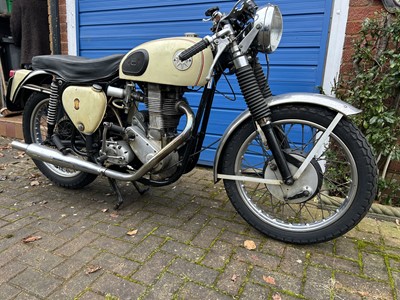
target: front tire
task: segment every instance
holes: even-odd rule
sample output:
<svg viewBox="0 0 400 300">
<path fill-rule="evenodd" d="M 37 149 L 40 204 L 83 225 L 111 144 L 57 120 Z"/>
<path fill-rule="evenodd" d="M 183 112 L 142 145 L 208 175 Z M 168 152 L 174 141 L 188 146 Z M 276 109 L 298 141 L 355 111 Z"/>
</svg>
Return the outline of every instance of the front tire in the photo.
<svg viewBox="0 0 400 300">
<path fill-rule="evenodd" d="M 25 106 L 23 114 L 23 131 L 25 142 L 29 144 L 34 143 L 43 144 L 46 138 L 47 132 L 47 112 L 49 101 L 48 95 L 40 93 L 33 93 L 29 98 Z M 52 164 L 33 159 L 33 161 L 42 173 L 49 179 L 56 184 L 63 187 L 73 189 L 81 188 L 89 184 L 95 180 L 97 176 L 96 175 L 61 167 L 56 166 Z M 66 116 L 64 113 L 59 113 L 54 132 L 58 134 L 62 140 L 67 140 L 69 139 L 74 126 Z"/>
<path fill-rule="evenodd" d="M 370 148 L 361 132 L 346 118 L 342 118 L 319 153 L 314 158 L 302 175 L 293 186 L 281 186 L 234 180 L 224 180 L 225 189 L 234 207 L 247 222 L 261 232 L 273 238 L 286 242 L 301 244 L 309 244 L 328 241 L 345 233 L 354 227 L 366 214 L 375 198 L 377 187 L 377 170 L 375 160 Z M 282 143 L 285 152 L 300 161 L 304 159 L 336 115 L 333 112 L 321 107 L 292 105 L 272 108 L 272 118 L 274 129 Z M 223 174 L 252 176 L 270 179 L 282 179 L 276 169 L 275 160 L 255 129 L 254 122 L 250 119 L 231 135 L 222 154 L 223 160 L 221 170 Z M 292 160 L 289 166 L 294 175 L 299 166 Z"/>
</svg>

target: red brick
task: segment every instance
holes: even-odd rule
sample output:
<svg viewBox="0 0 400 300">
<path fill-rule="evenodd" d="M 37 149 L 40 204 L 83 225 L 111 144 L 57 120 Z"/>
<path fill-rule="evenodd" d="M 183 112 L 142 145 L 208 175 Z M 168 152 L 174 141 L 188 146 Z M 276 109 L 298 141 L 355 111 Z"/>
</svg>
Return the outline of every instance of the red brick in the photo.
<svg viewBox="0 0 400 300">
<path fill-rule="evenodd" d="M 68 54 L 68 43 L 66 42 L 62 42 L 61 45 L 61 50 L 62 54 Z"/>
<path fill-rule="evenodd" d="M 353 70 L 353 65 L 350 63 L 343 63 L 340 70 L 341 76 L 345 77 L 346 74 L 350 74 Z"/>
<path fill-rule="evenodd" d="M 366 6 L 371 4 L 371 0 L 350 0 L 350 7 L 357 7 Z"/>
<path fill-rule="evenodd" d="M 68 52 L 68 43 L 67 30 L 66 11 L 66 4 L 65 0 L 59 0 L 59 11 L 60 17 L 59 15 L 60 21 L 61 41 L 61 46 L 62 54 L 67 54 Z"/>
<path fill-rule="evenodd" d="M 15 124 L 11 123 L 7 123 L 6 126 L 6 136 L 9 137 L 15 138 L 16 136 Z"/>
<path fill-rule="evenodd" d="M 346 30 L 346 35 L 357 35 L 360 31 L 362 27 L 362 23 L 361 21 L 357 21 L 355 22 L 351 21 L 349 22 L 348 22 Z"/>
<path fill-rule="evenodd" d="M 380 6 L 368 6 L 366 7 L 350 7 L 348 19 L 348 22 L 357 21 L 364 21 L 367 17 L 371 18 L 375 16 L 374 15 L 375 13 L 380 11 Z"/>
<path fill-rule="evenodd" d="M 0 119 L 0 136 L 6 136 L 6 124 L 5 122 L 1 122 L 4 120 L 2 119 Z"/>
</svg>

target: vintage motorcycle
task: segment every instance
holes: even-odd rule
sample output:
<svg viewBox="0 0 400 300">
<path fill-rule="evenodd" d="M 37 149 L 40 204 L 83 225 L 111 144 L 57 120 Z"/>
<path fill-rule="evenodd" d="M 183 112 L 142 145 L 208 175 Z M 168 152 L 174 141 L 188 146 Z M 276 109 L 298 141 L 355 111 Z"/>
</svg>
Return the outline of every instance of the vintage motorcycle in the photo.
<svg viewBox="0 0 400 300">
<path fill-rule="evenodd" d="M 13 141 L 12 146 L 27 153 L 45 176 L 60 186 L 73 189 L 83 187 L 94 181 L 98 175 L 106 175 L 118 198 L 117 209 L 122 203 L 122 197 L 116 181 L 131 181 L 139 192 L 144 192 L 143 186 L 163 186 L 173 183 L 196 166 L 202 148 L 217 83 L 224 74 L 235 74 L 248 109 L 239 115 L 227 129 L 219 142 L 214 163 L 214 182 L 222 179 L 228 196 L 238 213 L 257 230 L 273 238 L 287 242 L 303 244 L 322 242 L 338 237 L 351 229 L 366 215 L 376 194 L 377 168 L 372 152 L 364 137 L 348 118 L 361 111 L 348 104 L 329 96 L 307 93 L 296 93 L 273 96 L 258 58 L 257 53 L 270 54 L 276 50 L 282 35 L 282 16 L 278 7 L 270 4 L 259 8 L 253 0 L 239 0 L 228 14 L 220 12 L 217 6 L 205 11 L 212 24 L 212 35 L 201 38 L 192 35 L 154 40 L 138 46 L 125 55 L 115 55 L 99 59 L 91 59 L 61 55 L 34 57 L 33 71 L 19 70 L 10 81 L 7 102 L 10 107 L 24 107 L 23 128 L 25 143 Z M 203 87 L 203 92 L 196 116 L 183 95 L 193 87 Z"/>
</svg>

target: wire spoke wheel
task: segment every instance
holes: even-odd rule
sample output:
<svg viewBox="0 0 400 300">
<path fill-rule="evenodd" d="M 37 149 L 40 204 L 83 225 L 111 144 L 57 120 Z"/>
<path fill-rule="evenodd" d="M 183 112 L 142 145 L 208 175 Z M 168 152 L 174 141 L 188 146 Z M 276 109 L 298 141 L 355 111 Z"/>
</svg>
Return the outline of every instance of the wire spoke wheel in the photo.
<svg viewBox="0 0 400 300">
<path fill-rule="evenodd" d="M 46 143 L 47 131 L 47 118 L 49 99 L 48 95 L 39 93 L 33 93 L 28 100 L 24 108 L 23 121 L 23 128 L 24 138 L 27 143 L 31 143 L 46 144 L 46 146 L 51 147 L 51 145 Z M 97 176 L 68 168 L 56 166 L 50 163 L 34 160 L 34 162 L 41 172 L 52 181 L 58 185 L 69 188 L 80 188 L 92 182 Z M 66 115 L 60 112 L 55 126 L 54 131 L 64 143 L 70 144 L 72 135 L 74 129 L 73 125 Z"/>
<path fill-rule="evenodd" d="M 340 122 L 300 177 L 293 185 L 289 186 L 284 184 L 278 185 L 242 181 L 224 180 L 227 192 L 234 206 L 246 221 L 264 233 L 280 240 L 298 243 L 311 243 L 325 241 L 340 235 L 354 227 L 366 213 L 372 203 L 376 190 L 376 167 L 370 150 L 358 130 L 347 121 L 346 119 Z M 293 175 L 321 137 L 335 115 L 321 108 L 311 108 L 307 109 L 284 107 L 273 110 L 273 122 L 274 130 L 287 159 L 289 168 Z M 268 147 L 254 128 L 254 124 L 249 120 L 245 125 L 235 132 L 226 148 L 223 170 L 225 174 L 240 175 L 275 180 L 283 179 Z"/>
<path fill-rule="evenodd" d="M 41 144 L 45 141 L 47 133 L 47 111 L 49 98 L 45 98 L 34 108 L 30 119 L 32 131 L 31 130 L 32 140 L 36 143 Z M 55 129 L 55 133 L 59 134 L 61 138 L 67 138 L 71 136 L 72 132 L 72 123 L 69 122 L 66 117 L 65 117 L 57 122 Z M 65 177 L 74 177 L 82 172 L 75 170 L 57 166 L 49 163 L 43 162 L 52 172 L 60 176 Z"/>
</svg>

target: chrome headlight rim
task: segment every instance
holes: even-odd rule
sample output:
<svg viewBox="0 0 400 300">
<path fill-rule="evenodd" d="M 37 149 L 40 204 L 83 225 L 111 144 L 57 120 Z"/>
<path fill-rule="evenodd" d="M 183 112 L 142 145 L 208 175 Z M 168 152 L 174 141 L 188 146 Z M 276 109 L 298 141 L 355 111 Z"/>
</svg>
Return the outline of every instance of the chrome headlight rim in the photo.
<svg viewBox="0 0 400 300">
<path fill-rule="evenodd" d="M 282 15 L 278 6 L 269 4 L 257 10 L 254 25 L 255 26 L 261 28 L 257 36 L 258 50 L 260 52 L 267 53 L 271 53 L 275 51 L 278 47 L 282 37 L 283 27 L 283 20 Z"/>
</svg>

